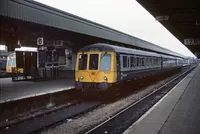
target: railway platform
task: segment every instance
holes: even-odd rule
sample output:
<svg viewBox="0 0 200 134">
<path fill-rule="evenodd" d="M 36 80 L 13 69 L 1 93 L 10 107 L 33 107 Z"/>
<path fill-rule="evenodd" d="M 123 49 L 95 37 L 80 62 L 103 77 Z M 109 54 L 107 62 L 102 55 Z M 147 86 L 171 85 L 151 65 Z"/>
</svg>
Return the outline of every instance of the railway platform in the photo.
<svg viewBox="0 0 200 134">
<path fill-rule="evenodd" d="M 10 78 L 1 78 L 0 81 L 0 104 L 2 103 L 19 100 L 22 99 L 27 98 L 49 94 L 57 92 L 60 92 L 65 90 L 69 90 L 74 88 L 74 79 L 72 78 L 65 78 L 53 80 L 43 81 L 38 82 L 26 81 L 12 82 L 12 79 Z"/>
<path fill-rule="evenodd" d="M 199 128 L 200 120 L 200 104 L 199 106 L 200 98 L 200 65 L 199 65 L 178 84 L 148 111 L 125 131 L 124 134 L 179 134 L 199 134 L 200 132 L 200 126 Z"/>
</svg>

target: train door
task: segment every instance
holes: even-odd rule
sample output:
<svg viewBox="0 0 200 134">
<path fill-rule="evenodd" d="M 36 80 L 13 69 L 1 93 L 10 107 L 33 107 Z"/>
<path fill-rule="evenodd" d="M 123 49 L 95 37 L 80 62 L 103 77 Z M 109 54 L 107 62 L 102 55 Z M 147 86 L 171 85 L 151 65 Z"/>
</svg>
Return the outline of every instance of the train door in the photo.
<svg viewBox="0 0 200 134">
<path fill-rule="evenodd" d="M 25 52 L 20 51 L 16 51 L 16 58 L 15 56 L 16 64 L 16 69 L 19 70 L 23 70 L 24 66 L 24 61 L 25 63 L 24 58 L 24 56 Z"/>
<path fill-rule="evenodd" d="M 24 64 L 24 72 L 25 76 L 31 76 L 32 74 L 31 75 L 31 70 L 36 67 L 37 67 L 37 52 L 25 52 L 24 59 L 25 63 Z"/>
<path fill-rule="evenodd" d="M 21 78 L 20 79 L 22 78 L 17 76 L 23 76 L 23 78 L 28 79 L 30 79 L 32 75 L 33 70 L 32 69 L 37 67 L 37 50 L 33 51 L 30 51 L 28 48 L 24 49 L 20 48 L 16 48 L 15 50 L 16 56 L 16 72 L 14 76 L 13 74 L 13 80 L 20 80 L 17 78 Z"/>
<path fill-rule="evenodd" d="M 121 79 L 121 70 L 120 59 L 120 55 L 121 54 L 117 53 L 116 54 L 117 59 L 116 57 L 117 62 L 116 60 L 117 68 L 117 81 L 119 82 Z"/>
<path fill-rule="evenodd" d="M 25 52 L 24 59 L 25 63 L 24 64 L 24 75 L 26 76 L 30 76 L 31 70 L 31 52 Z"/>
</svg>

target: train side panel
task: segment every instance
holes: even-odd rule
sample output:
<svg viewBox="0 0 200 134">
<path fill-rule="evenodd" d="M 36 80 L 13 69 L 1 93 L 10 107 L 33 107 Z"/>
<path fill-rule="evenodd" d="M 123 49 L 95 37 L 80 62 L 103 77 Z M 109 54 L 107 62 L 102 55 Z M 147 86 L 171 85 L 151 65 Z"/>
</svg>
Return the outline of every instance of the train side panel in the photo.
<svg viewBox="0 0 200 134">
<path fill-rule="evenodd" d="M 120 71 L 116 74 L 120 74 L 118 76 L 118 82 L 124 81 L 126 80 L 130 80 L 135 78 L 147 76 L 153 74 L 162 72 L 161 71 L 161 57 L 152 57 L 150 58 L 146 56 L 140 55 L 133 55 L 127 54 L 129 55 L 122 53 L 117 53 L 118 57 L 119 61 L 118 60 L 118 65 L 120 65 L 120 67 L 118 67 L 118 71 Z M 154 64 L 150 62 L 153 62 L 153 58 L 155 60 Z M 147 61 L 148 63 L 148 64 L 144 62 Z M 123 63 L 126 62 L 128 63 Z M 142 60 L 142 64 L 141 62 Z"/>
<path fill-rule="evenodd" d="M 177 57 L 168 55 L 145 51 L 129 48 L 111 45 L 103 43 L 96 43 L 98 44 L 93 44 L 85 47 L 81 49 L 77 55 L 75 81 L 76 79 L 75 88 L 84 90 L 86 86 L 86 88 L 98 89 L 96 90 L 100 91 L 104 91 L 114 84 L 120 83 L 124 81 L 135 79 L 146 76 L 159 73 L 177 68 L 181 67 L 181 57 L 179 60 Z M 80 55 L 84 55 L 83 54 L 87 55 L 87 67 L 83 69 L 79 69 L 80 62 Z M 99 55 L 98 60 L 98 65 L 95 69 L 91 69 L 90 67 L 94 60 L 93 61 L 92 55 L 96 55 L 96 62 L 97 60 L 97 55 Z M 112 55 L 111 56 L 110 60 L 108 55 Z M 109 69 L 105 69 L 105 68 L 109 66 Z"/>
</svg>

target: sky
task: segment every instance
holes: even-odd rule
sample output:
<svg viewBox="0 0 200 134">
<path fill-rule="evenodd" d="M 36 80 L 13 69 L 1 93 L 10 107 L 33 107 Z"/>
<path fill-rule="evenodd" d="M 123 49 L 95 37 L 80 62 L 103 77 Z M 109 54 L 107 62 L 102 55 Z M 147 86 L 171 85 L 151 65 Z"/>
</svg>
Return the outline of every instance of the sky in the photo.
<svg viewBox="0 0 200 134">
<path fill-rule="evenodd" d="M 163 26 L 159 22 L 155 20 L 155 18 L 135 0 L 35 0 L 42 3 L 53 7 L 67 12 L 81 17 L 92 21 L 109 27 L 123 32 L 128 34 L 150 42 L 187 56 L 193 56 L 193 54 L 175 37 Z"/>
</svg>

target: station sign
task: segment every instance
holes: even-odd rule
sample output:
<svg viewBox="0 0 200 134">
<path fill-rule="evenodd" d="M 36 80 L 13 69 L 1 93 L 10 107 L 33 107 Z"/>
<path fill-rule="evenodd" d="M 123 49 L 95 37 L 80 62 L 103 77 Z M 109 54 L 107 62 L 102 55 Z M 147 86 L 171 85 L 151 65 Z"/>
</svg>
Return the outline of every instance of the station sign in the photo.
<svg viewBox="0 0 200 134">
<path fill-rule="evenodd" d="M 37 37 L 37 45 L 44 45 L 44 38 L 43 37 L 39 37 L 38 39 Z"/>
<path fill-rule="evenodd" d="M 184 39 L 184 44 L 187 45 L 200 45 L 200 39 Z"/>
<path fill-rule="evenodd" d="M 62 40 L 58 40 L 54 41 L 53 45 L 54 43 L 54 46 L 63 46 L 63 42 L 65 41 Z"/>
<path fill-rule="evenodd" d="M 40 50 L 47 50 L 47 47 L 45 46 L 41 46 L 37 49 Z"/>
<path fill-rule="evenodd" d="M 166 16 L 157 16 L 155 17 L 157 21 L 164 21 L 169 20 L 169 16 L 165 15 Z"/>
<path fill-rule="evenodd" d="M 59 47 L 63 46 L 64 41 L 62 40 L 46 40 L 45 44 L 47 45 L 45 46 L 55 46 Z"/>
</svg>

